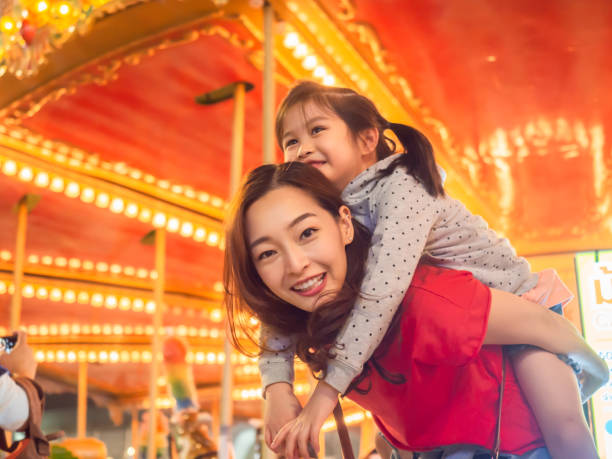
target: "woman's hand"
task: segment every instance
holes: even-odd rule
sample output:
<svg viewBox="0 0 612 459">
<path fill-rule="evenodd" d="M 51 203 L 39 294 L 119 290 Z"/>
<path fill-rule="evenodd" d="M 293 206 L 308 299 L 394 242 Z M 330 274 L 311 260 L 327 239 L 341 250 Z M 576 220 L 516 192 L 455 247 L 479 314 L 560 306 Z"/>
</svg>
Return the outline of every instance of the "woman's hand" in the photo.
<svg viewBox="0 0 612 459">
<path fill-rule="evenodd" d="M 329 416 L 338 402 L 338 391 L 323 381 L 319 381 L 311 397 L 300 414 L 296 418 L 282 427 L 274 439 L 271 446 L 274 451 L 284 442 L 285 443 L 284 452 L 286 459 L 292 459 L 312 457 L 312 453 L 318 454 L 319 450 L 319 434 L 324 422 Z"/>
<path fill-rule="evenodd" d="M 266 397 L 264 401 L 264 438 L 266 443 L 276 454 L 281 450 L 278 448 L 272 448 L 272 441 L 283 426 L 297 417 L 302 410 L 302 406 L 296 396 L 294 395 L 292 386 L 284 382 L 280 382 L 267 386 L 266 391 Z"/>
</svg>

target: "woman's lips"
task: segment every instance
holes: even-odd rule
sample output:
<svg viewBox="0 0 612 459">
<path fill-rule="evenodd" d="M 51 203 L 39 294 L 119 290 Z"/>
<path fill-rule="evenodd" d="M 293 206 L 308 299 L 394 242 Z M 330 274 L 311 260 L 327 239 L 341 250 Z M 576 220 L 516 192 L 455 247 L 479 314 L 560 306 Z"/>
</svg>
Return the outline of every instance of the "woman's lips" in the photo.
<svg viewBox="0 0 612 459">
<path fill-rule="evenodd" d="M 308 280 L 320 278 L 320 280 L 316 281 L 313 285 L 304 290 L 299 290 L 293 287 L 290 289 L 294 292 L 301 296 L 309 297 L 311 296 L 318 295 L 324 288 L 326 284 L 327 278 L 326 273 L 322 274 L 314 277 Z"/>
</svg>

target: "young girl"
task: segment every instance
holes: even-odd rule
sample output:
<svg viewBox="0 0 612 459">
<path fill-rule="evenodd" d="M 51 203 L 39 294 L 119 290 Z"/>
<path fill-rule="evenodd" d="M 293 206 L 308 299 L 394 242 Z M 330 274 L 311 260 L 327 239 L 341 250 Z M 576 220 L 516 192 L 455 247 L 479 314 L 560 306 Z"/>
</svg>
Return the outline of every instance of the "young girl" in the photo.
<svg viewBox="0 0 612 459">
<path fill-rule="evenodd" d="M 468 272 L 420 265 L 417 269 L 412 284 L 404 297 L 397 300 L 403 304 L 385 338 L 352 386 L 348 396 L 372 412 L 379 427 L 395 445 L 422 451 L 452 444 L 440 454 L 466 447 L 475 454 L 495 446 L 500 398 L 500 379 L 504 379 L 505 387 L 501 417 L 501 451 L 514 454 L 533 453 L 532 458 L 548 457 L 536 423 L 519 390 L 511 366 L 503 378 L 501 348 L 494 346 L 481 349 L 482 344 L 533 344 L 561 354 L 571 353 L 579 360 L 599 360 L 570 324 L 562 317 L 505 292 L 488 289 Z M 234 342 L 239 345 L 236 329 L 250 332 L 248 317 L 253 313 L 267 327 L 294 335 L 297 354 L 315 371 L 325 371 L 334 341 L 342 327 L 347 325 L 365 273 L 365 261 L 370 247 L 369 232 L 351 218 L 351 214 L 329 182 L 315 169 L 299 163 L 263 166 L 252 172 L 238 197 L 229 222 L 225 258 L 226 305 Z M 314 394 L 323 400 L 322 410 L 313 412 L 313 429 L 306 435 L 288 436 L 285 453 L 289 459 L 308 456 L 308 441 L 318 450 L 318 431 L 337 400 L 337 393 L 322 382 Z M 592 443 L 574 452 L 572 457 L 591 458 L 596 456 Z M 578 407 L 580 397 L 575 387 L 567 393 Z M 322 279 L 315 289 L 305 289 L 300 286 Z"/>
<path fill-rule="evenodd" d="M 569 293 L 551 272 L 531 273 L 527 261 L 517 256 L 507 240 L 498 237 L 481 218 L 472 214 L 458 201 L 445 195 L 430 142 L 412 127 L 387 123 L 370 100 L 349 89 L 328 87 L 305 81 L 292 89 L 278 111 L 276 128 L 277 138 L 287 160 L 304 162 L 318 168 L 341 193 L 356 219 L 373 233 L 365 275 L 361 288 L 364 295 L 357 299 L 348 322 L 338 337 L 323 381 L 319 385 L 326 384 L 342 394 L 362 368 L 382 339 L 409 285 L 419 260 L 440 266 L 471 271 L 479 280 L 492 287 L 520 295 L 550 307 L 568 301 Z M 580 407 L 564 397 L 561 387 L 571 391 L 576 384 L 573 372 L 554 355 L 538 350 L 530 349 L 513 354 L 513 363 L 522 388 L 543 430 L 544 436 L 554 455 L 561 457 L 574 445 L 591 443 L 589 432 L 585 430 Z M 266 329 L 263 334 L 267 347 L 276 351 L 262 354 L 260 365 L 266 395 L 280 388 L 273 384 L 283 381 L 291 383 L 293 354 L 291 337 L 271 333 Z M 320 411 L 320 399 L 316 391 L 294 425 L 294 429 L 310 429 L 312 413 Z M 405 148 L 406 153 L 394 155 L 383 133 L 388 127 L 393 130 Z M 280 408 L 269 411 L 285 415 L 266 419 L 272 433 L 277 432 L 281 422 L 292 417 L 287 409 Z M 304 296 L 315 292 L 324 279 L 311 279 L 295 288 Z M 549 390 L 551 372 L 559 373 L 555 383 L 561 397 L 552 403 Z M 591 395 L 594 388 L 582 386 L 583 400 Z M 267 404 L 278 407 L 277 397 L 273 396 Z"/>
</svg>

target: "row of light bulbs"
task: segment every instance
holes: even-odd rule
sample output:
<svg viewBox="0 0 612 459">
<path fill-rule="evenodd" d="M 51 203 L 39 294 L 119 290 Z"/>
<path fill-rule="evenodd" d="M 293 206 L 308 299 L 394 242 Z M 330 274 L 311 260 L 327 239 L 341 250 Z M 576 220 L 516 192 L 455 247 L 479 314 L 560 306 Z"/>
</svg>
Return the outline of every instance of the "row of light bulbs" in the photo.
<svg viewBox="0 0 612 459">
<path fill-rule="evenodd" d="M 283 42 L 284 46 L 288 49 L 293 50 L 293 56 L 297 59 L 301 59 L 302 67 L 306 70 L 312 72 L 313 77 L 319 80 L 325 85 L 332 86 L 336 83 L 336 79 L 325 66 L 319 64 L 318 60 L 311 48 L 301 40 L 300 36 L 295 31 L 291 31 L 285 34 Z"/>
<path fill-rule="evenodd" d="M 112 310 L 116 309 L 124 311 L 143 312 L 151 314 L 155 312 L 156 304 L 153 300 L 146 298 L 114 295 L 106 293 L 55 287 L 50 288 L 45 286 L 29 284 L 22 285 L 22 296 L 25 298 L 35 298 L 41 300 L 49 300 L 55 302 L 62 302 L 68 304 L 78 303 L 83 305 L 88 304 L 94 307 L 105 307 Z M 222 321 L 222 311 L 219 309 L 214 309 L 210 311 L 203 310 L 199 313 L 203 317 L 218 323 Z M 15 290 L 14 283 L 0 280 L 0 295 L 5 294 L 13 294 Z M 170 309 L 173 313 L 178 314 L 184 313 L 184 309 L 175 307 Z M 191 307 L 186 310 L 186 315 L 196 314 Z"/>
<path fill-rule="evenodd" d="M 346 425 L 354 425 L 363 422 L 366 418 L 370 419 L 373 417 L 369 411 L 358 411 L 344 416 L 344 421 Z M 323 432 L 330 431 L 336 429 L 336 424 L 333 419 L 325 422 L 322 427 Z"/>
<path fill-rule="evenodd" d="M 96 324 L 62 323 L 58 324 L 50 323 L 52 324 L 30 325 L 22 325 L 21 329 L 27 333 L 30 337 L 64 336 L 77 335 L 75 336 L 92 335 L 121 336 L 152 336 L 155 328 L 151 325 L 144 325 L 140 324 L 134 325 L 110 324 Z M 195 338 L 208 338 L 217 339 L 224 336 L 222 329 L 216 328 L 195 327 L 191 326 L 180 325 L 178 326 L 164 326 L 160 331 L 161 336 L 173 336 Z M 0 336 L 7 336 L 10 332 L 5 328 L 0 326 Z"/>
<path fill-rule="evenodd" d="M 186 198 L 221 209 L 226 208 L 226 202 L 221 198 L 202 191 L 196 190 L 187 185 L 174 184 L 165 179 L 160 179 L 150 174 L 129 166 L 123 162 L 102 161 L 97 155 L 88 153 L 83 150 L 54 142 L 39 135 L 33 134 L 23 128 L 15 127 L 10 129 L 0 124 L 0 134 L 6 134 L 16 139 L 26 141 L 29 145 L 41 145 L 40 152 L 42 156 L 53 161 L 58 164 L 75 168 L 89 168 L 98 167 L 106 171 L 115 173 L 146 184 L 155 186 L 161 189 Z"/>
<path fill-rule="evenodd" d="M 253 387 L 251 388 L 237 388 L 232 391 L 232 398 L 235 400 L 254 400 L 262 398 L 262 391 L 261 387 Z M 311 388 L 310 384 L 306 383 L 296 383 L 293 388 L 295 395 L 302 395 L 310 393 Z"/>
<path fill-rule="evenodd" d="M 87 350 L 59 349 L 45 348 L 32 344 L 36 361 L 40 363 L 74 363 L 78 362 L 97 363 L 151 363 L 153 353 L 149 350 L 140 350 L 136 349 L 130 350 L 99 350 L 91 349 Z M 186 355 L 186 363 L 200 365 L 204 364 L 213 365 L 223 364 L 225 360 L 225 354 L 222 352 L 188 351 Z M 251 363 L 251 359 L 241 354 L 233 353 L 230 356 L 232 364 L 247 364 Z M 159 361 L 163 361 L 163 356 L 161 353 L 157 356 Z"/>
<path fill-rule="evenodd" d="M 289 49 L 293 49 L 293 54 L 295 58 L 302 59 L 302 66 L 307 70 L 312 71 L 313 77 L 320 80 L 323 84 L 331 86 L 336 85 L 336 79 L 323 65 L 319 65 L 314 52 L 304 43 L 296 32 L 292 31 L 288 31 L 285 35 L 284 42 L 284 46 Z M 287 6 L 309 30 L 313 35 L 318 37 L 321 46 L 325 46 L 325 50 L 330 57 L 334 58 L 343 71 L 363 93 L 368 89 L 368 82 L 360 76 L 360 72 L 356 71 L 347 63 L 343 61 L 342 53 L 338 53 L 334 48 L 326 44 L 324 38 L 317 31 L 316 21 L 309 19 L 307 15 L 302 11 L 300 11 L 300 6 L 295 2 L 288 2 Z"/>
<path fill-rule="evenodd" d="M 69 258 L 57 256 L 29 254 L 26 258 L 27 263 L 33 265 L 53 266 L 60 268 L 66 268 L 74 270 L 79 270 L 87 272 L 108 273 L 115 275 L 122 275 L 144 279 L 149 278 L 153 280 L 157 279 L 157 272 L 154 270 L 149 270 L 145 268 L 137 268 L 128 265 L 126 266 L 114 263 L 110 263 L 100 261 L 96 262 L 89 260 L 83 260 L 73 257 Z M 13 254 L 8 250 L 0 250 L 0 261 L 10 262 L 13 258 Z M 223 285 L 221 281 L 217 281 L 213 286 L 213 290 L 217 292 L 223 292 Z"/>
<path fill-rule="evenodd" d="M 11 159 L 0 158 L 1 170 L 6 176 L 14 176 L 25 182 L 33 182 L 36 186 L 49 189 L 54 192 L 63 193 L 68 197 L 75 199 L 79 198 L 82 202 L 94 204 L 98 207 L 107 209 L 116 214 L 122 214 L 130 218 L 136 218 L 142 222 L 151 224 L 155 228 L 163 228 L 172 233 L 178 233 L 185 238 L 192 238 L 198 242 L 204 242 L 211 246 L 216 246 L 223 249 L 224 245 L 220 233 L 178 218 L 159 211 L 155 211 L 149 208 L 102 191 L 97 190 L 88 186 L 83 186 L 75 181 L 65 179 L 57 175 L 50 174 L 41 170 L 37 171 L 26 165 L 22 165 Z"/>
</svg>

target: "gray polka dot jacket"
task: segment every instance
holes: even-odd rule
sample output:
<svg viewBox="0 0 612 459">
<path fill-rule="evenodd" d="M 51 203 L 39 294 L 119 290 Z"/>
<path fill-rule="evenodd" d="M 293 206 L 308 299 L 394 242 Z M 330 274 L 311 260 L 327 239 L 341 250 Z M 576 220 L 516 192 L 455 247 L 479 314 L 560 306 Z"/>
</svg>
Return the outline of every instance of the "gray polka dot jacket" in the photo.
<svg viewBox="0 0 612 459">
<path fill-rule="evenodd" d="M 376 172 L 385 168 L 395 159 L 394 155 L 377 163 L 363 172 L 347 185 L 342 196 L 356 219 L 372 232 L 372 240 L 366 264 L 366 272 L 361 288 L 363 295 L 358 299 L 348 320 L 338 336 L 335 349 L 336 357 L 329 361 L 325 381 L 342 393 L 359 373 L 381 341 L 410 284 L 415 268 L 420 261 L 453 269 L 471 271 L 475 277 L 488 286 L 521 295 L 537 285 L 538 275 L 531 272 L 527 260 L 518 256 L 507 240 L 498 236 L 481 217 L 474 215 L 459 201 L 448 196 L 432 197 L 420 183 L 402 168 L 398 168 L 389 176 L 379 179 Z M 291 337 L 280 336 L 263 325 L 262 338 L 273 351 L 264 352 L 258 361 L 264 388 L 275 382 L 293 382 L 293 364 L 294 352 Z"/>
</svg>

